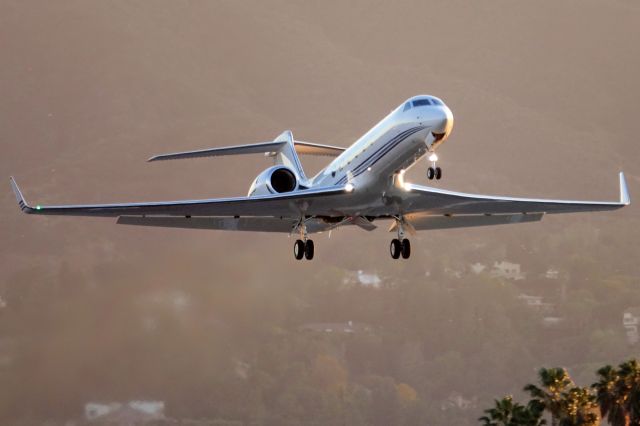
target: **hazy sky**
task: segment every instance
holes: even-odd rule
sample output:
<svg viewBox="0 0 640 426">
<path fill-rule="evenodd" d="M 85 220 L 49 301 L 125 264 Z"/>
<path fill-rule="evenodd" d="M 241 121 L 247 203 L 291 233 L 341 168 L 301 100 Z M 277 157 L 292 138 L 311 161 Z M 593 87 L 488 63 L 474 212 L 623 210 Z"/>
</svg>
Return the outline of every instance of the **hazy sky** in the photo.
<svg viewBox="0 0 640 426">
<path fill-rule="evenodd" d="M 640 61 L 640 4 L 634 1 L 493 1 L 305 2 L 157 1 L 151 2 L 21 1 L 0 1 L 0 144 L 0 175 L 15 175 L 29 201 L 43 203 L 134 201 L 242 195 L 268 161 L 259 156 L 145 164 L 151 154 L 269 140 L 288 128 L 300 139 L 346 147 L 408 96 L 427 92 L 443 98 L 454 111 L 455 125 L 452 136 L 439 152 L 446 178 L 437 185 L 446 188 L 502 194 L 593 199 L 617 199 L 617 171 L 625 170 L 633 199 L 639 179 L 638 116 Z M 226 271 L 230 255 L 238 262 L 252 261 L 257 270 L 285 265 L 301 276 L 324 266 L 398 268 L 387 257 L 388 234 L 343 230 L 316 239 L 316 261 L 295 265 L 291 253 L 291 241 L 285 236 L 119 227 L 110 219 L 28 217 L 19 213 L 7 181 L 0 195 L 0 280 L 33 266 L 55 271 L 64 258 L 83 271 L 104 258 L 135 258 L 140 272 L 173 268 L 159 259 L 210 253 L 208 267 Z M 436 243 L 452 248 L 470 239 L 496 238 L 516 232 L 545 232 L 545 227 L 594 220 L 626 227 L 639 210 L 634 205 L 622 212 L 548 219 L 525 228 L 422 233 L 414 243 L 426 254 Z M 408 175 L 414 181 L 424 183 L 425 163 L 418 164 Z M 302 159 L 314 172 L 326 159 Z M 366 256 L 359 252 L 366 241 Z"/>
</svg>

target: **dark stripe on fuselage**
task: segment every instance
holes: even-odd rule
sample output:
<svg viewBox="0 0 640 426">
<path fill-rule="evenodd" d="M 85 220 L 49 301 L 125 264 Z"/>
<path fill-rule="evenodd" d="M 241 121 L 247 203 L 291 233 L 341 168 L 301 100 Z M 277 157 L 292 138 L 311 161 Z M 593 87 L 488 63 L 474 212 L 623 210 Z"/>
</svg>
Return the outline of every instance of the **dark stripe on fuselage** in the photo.
<svg viewBox="0 0 640 426">
<path fill-rule="evenodd" d="M 379 156 L 383 155 L 398 144 L 402 142 L 405 138 L 425 127 L 418 127 L 411 128 L 402 132 L 379 148 L 370 156 L 358 166 L 351 171 L 353 172 L 357 172 L 364 168 L 368 167 L 368 161 L 374 161 L 374 157 L 379 158 Z"/>
<path fill-rule="evenodd" d="M 384 144 L 363 161 L 363 162 L 351 171 L 353 178 L 361 174 L 378 161 L 385 155 L 407 138 L 421 130 L 425 129 L 425 126 L 419 126 L 408 129 L 402 132 Z M 340 179 L 336 184 L 346 183 L 348 179 L 347 174 Z"/>
</svg>

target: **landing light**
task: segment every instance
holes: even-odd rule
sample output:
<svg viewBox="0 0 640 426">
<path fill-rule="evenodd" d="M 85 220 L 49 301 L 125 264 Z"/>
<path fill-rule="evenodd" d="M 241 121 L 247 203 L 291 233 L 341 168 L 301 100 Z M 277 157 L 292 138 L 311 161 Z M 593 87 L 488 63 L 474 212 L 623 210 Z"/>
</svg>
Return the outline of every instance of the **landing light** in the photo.
<svg viewBox="0 0 640 426">
<path fill-rule="evenodd" d="M 433 153 L 429 156 L 428 160 L 434 162 L 438 160 L 438 156 L 434 153 Z"/>
<path fill-rule="evenodd" d="M 344 188 L 346 192 L 352 192 L 354 189 L 354 185 L 350 183 L 347 183 Z"/>
<path fill-rule="evenodd" d="M 400 170 L 397 176 L 397 183 L 400 188 L 406 191 L 410 190 L 409 189 L 409 183 L 405 182 L 404 180 L 404 176 L 406 172 L 406 170 L 402 169 L 404 170 Z"/>
</svg>

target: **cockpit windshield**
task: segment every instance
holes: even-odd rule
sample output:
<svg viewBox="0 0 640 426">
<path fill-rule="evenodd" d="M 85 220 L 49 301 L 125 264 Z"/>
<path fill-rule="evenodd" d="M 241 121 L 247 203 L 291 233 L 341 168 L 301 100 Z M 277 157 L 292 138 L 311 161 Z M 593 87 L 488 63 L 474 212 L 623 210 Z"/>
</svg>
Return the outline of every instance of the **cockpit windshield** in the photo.
<svg viewBox="0 0 640 426">
<path fill-rule="evenodd" d="M 412 101 L 413 107 L 427 106 L 432 105 L 432 103 L 430 99 L 426 98 L 421 98 L 423 99 L 419 99 Z"/>
<path fill-rule="evenodd" d="M 412 101 L 412 106 L 414 107 L 427 106 L 442 106 L 444 105 L 441 100 L 434 98 L 431 97 L 427 98 L 422 98 Z"/>
</svg>

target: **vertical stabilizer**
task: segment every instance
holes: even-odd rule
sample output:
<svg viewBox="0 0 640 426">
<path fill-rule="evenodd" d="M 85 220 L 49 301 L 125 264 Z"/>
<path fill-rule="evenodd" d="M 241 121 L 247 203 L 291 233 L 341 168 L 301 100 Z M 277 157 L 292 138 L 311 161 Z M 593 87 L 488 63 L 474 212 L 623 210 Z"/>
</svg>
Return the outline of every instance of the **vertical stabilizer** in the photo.
<svg viewBox="0 0 640 426">
<path fill-rule="evenodd" d="M 295 148 L 293 136 L 291 130 L 287 130 L 273 140 L 276 142 L 287 142 L 277 151 L 275 159 L 277 164 L 281 164 L 297 172 L 302 181 L 306 181 L 307 179 Z"/>
</svg>

